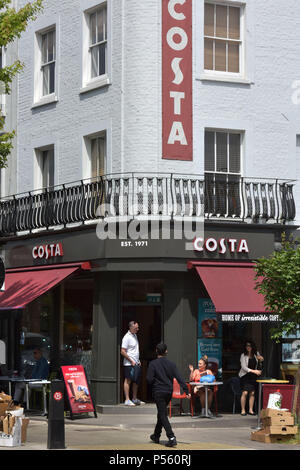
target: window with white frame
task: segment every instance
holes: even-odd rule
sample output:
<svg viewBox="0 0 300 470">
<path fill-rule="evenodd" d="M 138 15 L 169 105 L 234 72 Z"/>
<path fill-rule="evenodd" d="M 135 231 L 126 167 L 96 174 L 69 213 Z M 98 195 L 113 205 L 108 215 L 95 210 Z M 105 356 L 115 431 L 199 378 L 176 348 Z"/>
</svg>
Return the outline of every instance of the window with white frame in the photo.
<svg viewBox="0 0 300 470">
<path fill-rule="evenodd" d="M 45 96 L 49 95 L 55 92 L 55 74 L 56 52 L 56 34 L 55 29 L 41 34 L 41 66 L 43 86 L 42 87 L 42 95 Z"/>
<path fill-rule="evenodd" d="M 215 72 L 238 74 L 242 73 L 243 48 L 242 33 L 243 6 L 233 6 L 232 4 L 204 3 L 204 69 L 208 71 Z"/>
<path fill-rule="evenodd" d="M 84 161 L 83 172 L 83 179 L 95 179 L 104 175 L 105 175 L 107 168 L 107 150 L 106 131 L 101 131 L 101 132 L 86 136 L 84 138 L 83 163 Z"/>
<path fill-rule="evenodd" d="M 35 179 L 35 185 L 36 189 L 52 188 L 54 185 L 54 146 L 48 148 L 42 149 L 36 149 L 37 169 Z"/>
<path fill-rule="evenodd" d="M 57 59 L 56 55 L 56 28 L 55 25 L 36 33 L 35 38 L 35 59 L 34 82 L 34 105 L 39 105 L 45 102 L 51 102 L 56 99 L 55 95 L 57 90 L 56 77 L 56 63 Z"/>
<path fill-rule="evenodd" d="M 91 177 L 94 178 L 99 176 L 103 176 L 105 174 L 106 158 L 106 137 L 104 133 L 91 139 Z"/>
<path fill-rule="evenodd" d="M 225 216 L 238 216 L 240 212 L 240 193 L 241 171 L 241 161 L 242 135 L 240 132 L 207 130 L 205 132 L 205 212 Z"/>
<path fill-rule="evenodd" d="M 89 23 L 90 39 L 89 46 L 90 62 L 91 66 L 90 73 L 91 79 L 98 77 L 107 73 L 107 8 L 105 3 L 104 5 L 89 14 Z"/>
<path fill-rule="evenodd" d="M 5 113 L 5 88 L 4 83 L 0 83 L 0 109 L 2 114 L 4 115 Z M 0 69 L 2 69 L 5 65 L 5 51 L 4 47 L 0 47 Z"/>
</svg>

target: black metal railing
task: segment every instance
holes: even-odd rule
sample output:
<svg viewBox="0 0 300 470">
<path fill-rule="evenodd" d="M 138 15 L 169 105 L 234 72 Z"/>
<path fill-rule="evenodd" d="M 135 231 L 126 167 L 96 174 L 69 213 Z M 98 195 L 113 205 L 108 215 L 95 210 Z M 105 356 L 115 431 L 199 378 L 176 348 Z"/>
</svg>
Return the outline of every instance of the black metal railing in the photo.
<svg viewBox="0 0 300 470">
<path fill-rule="evenodd" d="M 295 207 L 292 182 L 275 179 L 252 179 L 226 175 L 208 174 L 204 177 L 199 175 L 155 174 L 129 173 L 102 176 L 93 180 L 85 180 L 7 197 L 0 200 L 0 236 L 7 236 L 21 232 L 44 228 L 62 226 L 96 220 L 104 216 L 117 217 L 123 220 L 134 218 L 165 218 L 170 219 L 179 217 L 229 219 L 237 219 L 241 221 L 284 223 L 295 219 Z"/>
</svg>

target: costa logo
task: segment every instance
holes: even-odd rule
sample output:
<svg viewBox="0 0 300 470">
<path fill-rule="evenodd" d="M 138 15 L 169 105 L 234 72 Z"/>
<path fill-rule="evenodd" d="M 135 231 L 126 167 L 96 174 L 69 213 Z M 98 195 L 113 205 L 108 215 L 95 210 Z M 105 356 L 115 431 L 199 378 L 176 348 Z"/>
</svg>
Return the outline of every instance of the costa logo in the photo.
<svg viewBox="0 0 300 470">
<path fill-rule="evenodd" d="M 249 253 L 248 243 L 247 243 L 246 239 L 239 240 L 231 238 L 228 239 L 222 238 L 218 240 L 211 238 L 204 239 L 201 237 L 197 237 L 199 238 L 195 238 L 193 243 L 195 251 L 204 252 L 202 251 L 214 252 L 218 250 L 219 254 L 224 254 L 228 249 L 232 253 Z"/>
<path fill-rule="evenodd" d="M 40 258 L 40 259 L 44 258 L 47 259 L 55 257 L 59 257 L 64 256 L 62 243 L 56 243 L 51 244 L 37 246 L 34 246 L 33 250 L 32 251 L 32 255 L 34 259 Z"/>
<path fill-rule="evenodd" d="M 193 131 L 192 88 L 192 0 L 162 0 L 162 131 L 163 146 L 162 150 L 164 159 L 193 160 Z"/>
<path fill-rule="evenodd" d="M 54 400 L 58 401 L 62 400 L 63 396 L 64 395 L 60 392 L 55 392 L 53 395 Z"/>
</svg>

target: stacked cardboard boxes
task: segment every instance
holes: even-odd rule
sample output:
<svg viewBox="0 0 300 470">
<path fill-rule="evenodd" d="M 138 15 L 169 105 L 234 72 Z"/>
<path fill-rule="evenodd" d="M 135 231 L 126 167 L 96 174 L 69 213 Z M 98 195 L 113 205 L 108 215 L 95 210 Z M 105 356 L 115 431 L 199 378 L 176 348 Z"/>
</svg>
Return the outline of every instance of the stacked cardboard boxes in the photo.
<svg viewBox="0 0 300 470">
<path fill-rule="evenodd" d="M 285 410 L 279 410 L 269 408 L 261 410 L 261 420 L 262 426 L 260 430 L 251 433 L 251 440 L 267 443 L 275 443 L 284 442 L 290 439 L 294 435 L 298 433 L 298 427 L 295 425 L 294 418 L 290 412 Z"/>
<path fill-rule="evenodd" d="M 11 396 L 4 394 L 6 393 L 0 392 L 0 446 L 13 447 L 20 446 L 21 444 L 26 442 L 27 434 L 27 428 L 29 423 L 29 419 L 25 417 L 23 408 L 14 405 Z"/>
</svg>

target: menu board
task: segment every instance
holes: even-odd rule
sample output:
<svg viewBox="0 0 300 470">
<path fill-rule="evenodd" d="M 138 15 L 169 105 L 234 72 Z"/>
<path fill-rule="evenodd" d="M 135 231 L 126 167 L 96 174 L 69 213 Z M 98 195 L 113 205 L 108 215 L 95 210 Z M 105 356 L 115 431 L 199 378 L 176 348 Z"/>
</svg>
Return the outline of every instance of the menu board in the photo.
<svg viewBox="0 0 300 470">
<path fill-rule="evenodd" d="M 80 413 L 95 412 L 94 406 L 87 381 L 85 371 L 82 365 L 72 365 L 68 366 L 61 366 L 68 398 L 70 406 L 71 413 L 76 414 Z"/>
<path fill-rule="evenodd" d="M 217 316 L 213 302 L 207 298 L 199 298 L 198 303 L 198 360 L 205 354 L 208 358 L 208 368 L 212 370 L 215 376 L 222 374 L 222 323 Z"/>
</svg>

